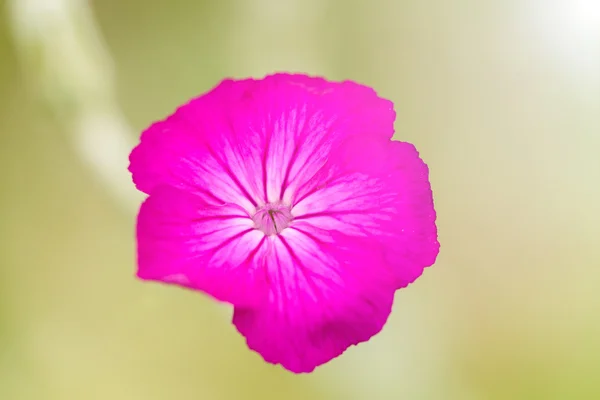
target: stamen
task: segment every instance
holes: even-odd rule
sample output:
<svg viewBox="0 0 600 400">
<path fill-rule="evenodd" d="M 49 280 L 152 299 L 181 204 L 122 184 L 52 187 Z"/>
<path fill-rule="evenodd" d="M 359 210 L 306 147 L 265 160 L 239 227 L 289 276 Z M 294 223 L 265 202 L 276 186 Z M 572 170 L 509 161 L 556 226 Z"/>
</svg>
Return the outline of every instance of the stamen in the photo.
<svg viewBox="0 0 600 400">
<path fill-rule="evenodd" d="M 256 229 L 260 230 L 265 233 L 265 235 L 269 236 L 281 233 L 286 228 L 289 226 L 293 218 L 290 209 L 290 207 L 282 204 L 268 204 L 259 208 L 258 208 L 252 218 Z"/>
</svg>

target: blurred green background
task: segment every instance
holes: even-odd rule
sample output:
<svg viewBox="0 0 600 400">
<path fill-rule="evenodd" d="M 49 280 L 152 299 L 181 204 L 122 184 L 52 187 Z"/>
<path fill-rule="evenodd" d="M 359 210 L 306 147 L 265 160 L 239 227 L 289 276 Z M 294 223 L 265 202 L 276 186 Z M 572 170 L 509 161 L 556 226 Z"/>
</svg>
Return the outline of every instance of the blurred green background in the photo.
<svg viewBox="0 0 600 400">
<path fill-rule="evenodd" d="M 405 0 L 256 0 L 252 1 L 4 0 L 0 9 L 0 399 L 222 400 L 227 399 L 402 399 L 413 400 L 600 399 L 600 156 L 600 3 L 596 0 Z M 134 280 L 134 214 L 141 198 L 130 185 L 126 159 L 141 130 L 193 96 L 208 90 L 224 77 L 259 77 L 274 71 L 298 71 L 367 83 L 395 102 L 398 113 L 396 138 L 414 143 L 431 169 L 442 248 L 438 261 L 412 286 L 398 293 L 391 321 L 380 335 L 308 375 L 296 376 L 266 363 L 248 349 L 230 324 L 231 310 L 199 294 Z"/>
</svg>

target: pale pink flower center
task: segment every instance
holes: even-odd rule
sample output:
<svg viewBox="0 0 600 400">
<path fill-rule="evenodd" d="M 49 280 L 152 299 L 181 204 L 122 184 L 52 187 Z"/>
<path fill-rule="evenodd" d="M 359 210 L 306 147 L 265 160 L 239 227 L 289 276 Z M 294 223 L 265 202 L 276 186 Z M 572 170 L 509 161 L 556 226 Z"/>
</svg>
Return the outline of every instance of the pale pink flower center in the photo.
<svg viewBox="0 0 600 400">
<path fill-rule="evenodd" d="M 282 204 L 268 204 L 259 208 L 258 208 L 252 218 L 255 224 L 255 228 L 263 232 L 268 236 L 279 234 L 284 229 L 289 226 L 293 218 L 290 207 Z"/>
</svg>

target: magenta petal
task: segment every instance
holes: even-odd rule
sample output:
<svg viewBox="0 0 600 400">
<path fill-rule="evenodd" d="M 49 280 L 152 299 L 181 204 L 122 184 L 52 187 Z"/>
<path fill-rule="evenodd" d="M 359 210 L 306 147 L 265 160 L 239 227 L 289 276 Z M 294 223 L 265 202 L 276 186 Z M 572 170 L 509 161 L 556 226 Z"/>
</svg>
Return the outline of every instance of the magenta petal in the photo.
<svg viewBox="0 0 600 400">
<path fill-rule="evenodd" d="M 260 81 L 224 81 L 214 89 L 182 106 L 168 119 L 153 124 L 142 134 L 141 143 L 131 152 L 129 169 L 138 188 L 148 194 L 157 185 L 166 184 L 193 192 L 212 204 L 227 202 L 240 205 L 250 212 L 258 205 L 290 197 L 295 187 L 312 177 L 326 161 L 328 153 L 350 135 L 358 135 L 392 137 L 395 113 L 391 102 L 378 97 L 372 89 L 352 82 L 328 82 L 322 79 L 297 75 L 277 74 Z"/>
<path fill-rule="evenodd" d="M 137 188 L 149 194 L 156 186 L 167 185 L 179 188 L 202 197 L 205 202 L 214 205 L 229 203 L 240 205 L 249 212 L 257 205 L 256 199 L 260 193 L 260 159 L 254 160 L 250 159 L 239 149 L 232 121 L 231 108 L 238 105 L 253 85 L 251 80 L 235 82 L 227 80 L 223 82 L 210 92 L 193 100 L 181 107 L 171 116 L 163 121 L 156 122 L 143 132 L 140 144 L 131 152 L 129 169 Z"/>
<path fill-rule="evenodd" d="M 305 223 L 297 223 L 294 228 L 287 229 L 270 241 L 269 255 L 266 265 L 270 282 L 269 296 L 261 306 L 255 308 L 235 307 L 233 322 L 237 328 L 247 339 L 248 346 L 262 355 L 267 362 L 278 363 L 293 372 L 310 372 L 316 367 L 340 355 L 350 346 L 367 340 L 381 330 L 390 313 L 394 294 L 389 268 L 385 263 L 381 250 L 376 244 L 356 240 L 346 235 L 324 231 Z"/>
<path fill-rule="evenodd" d="M 266 202 L 282 200 L 288 204 L 295 190 L 305 182 L 310 180 L 327 162 L 329 154 L 346 139 L 353 135 L 390 138 L 394 132 L 393 124 L 395 114 L 392 103 L 377 96 L 373 89 L 351 82 L 328 82 L 322 79 L 296 75 L 279 74 L 266 78 L 253 93 L 253 100 L 247 103 L 246 114 L 238 116 L 248 124 L 248 136 L 265 135 L 262 144 L 264 169 L 263 181 L 266 186 L 264 196 Z"/>
<path fill-rule="evenodd" d="M 370 238 L 377 241 L 383 246 L 387 262 L 393 268 L 397 281 L 397 289 L 406 286 L 422 274 L 424 268 L 433 264 L 439 251 L 439 243 L 437 239 L 436 215 L 434 210 L 432 193 L 428 178 L 428 169 L 412 144 L 372 138 L 368 139 L 356 136 L 349 139 L 330 155 L 328 163 L 310 183 L 297 192 L 292 211 L 296 221 L 307 221 L 324 229 L 340 231 L 352 236 Z"/>
<path fill-rule="evenodd" d="M 138 242 L 138 278 L 175 284 L 204 292 L 220 300 L 235 304 L 252 305 L 259 303 L 265 292 L 264 276 L 261 272 L 260 267 L 264 235 L 253 228 L 253 222 L 240 207 L 232 205 L 212 206 L 205 204 L 201 198 L 168 186 L 161 186 L 154 189 L 148 199 L 143 203 L 138 218 L 137 234 Z"/>
</svg>

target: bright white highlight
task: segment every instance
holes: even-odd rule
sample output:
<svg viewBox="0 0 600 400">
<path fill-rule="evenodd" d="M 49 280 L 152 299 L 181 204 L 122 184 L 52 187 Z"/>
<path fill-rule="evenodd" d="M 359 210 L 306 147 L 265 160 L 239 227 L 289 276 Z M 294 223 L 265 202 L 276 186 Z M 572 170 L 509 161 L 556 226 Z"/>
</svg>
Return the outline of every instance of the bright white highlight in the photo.
<svg viewBox="0 0 600 400">
<path fill-rule="evenodd" d="M 534 37 L 540 39 L 545 52 L 564 67 L 566 72 L 576 79 L 582 79 L 588 83 L 600 83 L 600 0 L 528 0 L 527 5 L 525 22 L 528 30 L 532 28 Z"/>
</svg>

